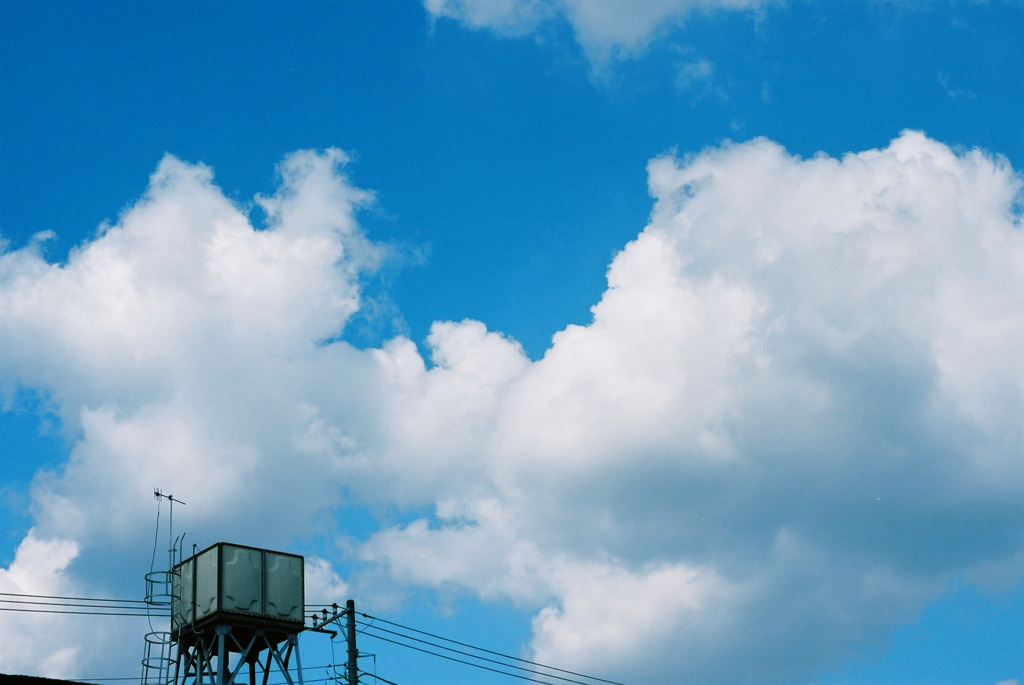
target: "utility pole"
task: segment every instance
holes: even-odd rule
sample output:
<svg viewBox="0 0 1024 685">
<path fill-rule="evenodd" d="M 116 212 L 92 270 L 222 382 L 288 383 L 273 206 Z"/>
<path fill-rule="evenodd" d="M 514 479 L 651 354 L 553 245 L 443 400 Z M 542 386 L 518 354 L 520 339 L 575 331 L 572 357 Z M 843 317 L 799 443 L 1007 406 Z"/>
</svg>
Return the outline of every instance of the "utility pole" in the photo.
<svg viewBox="0 0 1024 685">
<path fill-rule="evenodd" d="M 348 685 L 358 685 L 358 650 L 356 644 L 356 626 L 355 619 L 354 600 L 350 599 L 346 603 L 347 627 L 347 645 L 348 649 L 347 654 L 347 669 Z"/>
<path fill-rule="evenodd" d="M 312 616 L 312 631 L 331 634 L 333 640 L 338 632 L 326 629 L 329 624 L 336 623 L 340 626 L 342 617 L 346 618 L 347 655 L 346 676 L 347 685 L 358 685 L 359 680 L 358 661 L 359 652 L 356 643 L 356 615 L 354 605 L 354 600 L 350 599 L 346 601 L 345 609 L 341 610 L 337 603 L 331 604 L 332 612 L 325 608 L 322 611 L 322 618 L 318 617 L 315 612 Z"/>
</svg>

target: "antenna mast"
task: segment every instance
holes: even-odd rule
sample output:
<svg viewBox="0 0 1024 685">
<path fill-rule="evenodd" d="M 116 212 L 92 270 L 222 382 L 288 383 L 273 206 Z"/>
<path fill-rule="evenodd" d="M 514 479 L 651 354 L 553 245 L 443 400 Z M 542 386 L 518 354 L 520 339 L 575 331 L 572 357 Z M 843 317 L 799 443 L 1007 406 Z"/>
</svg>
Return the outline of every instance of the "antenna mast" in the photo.
<svg viewBox="0 0 1024 685">
<path fill-rule="evenodd" d="M 176 677 L 171 672 L 176 663 L 171 657 L 171 634 L 169 624 L 165 630 L 154 627 L 153 618 L 170 623 L 170 610 L 173 584 L 172 577 L 178 544 L 184 537 L 174 539 L 173 526 L 173 506 L 175 502 L 184 505 L 183 501 L 175 499 L 172 495 L 166 495 L 158 488 L 154 488 L 154 496 L 158 503 L 153 555 L 150 572 L 145 575 L 146 587 L 145 601 L 147 605 L 150 622 L 150 630 L 145 637 L 145 650 L 142 662 L 142 685 L 166 685 L 173 682 Z M 160 530 L 160 505 L 163 498 L 169 502 L 168 539 L 168 566 L 166 571 L 155 571 L 156 548 Z"/>
<path fill-rule="evenodd" d="M 169 502 L 169 521 L 168 526 L 169 560 L 168 571 L 173 569 L 179 559 L 174 558 L 177 551 L 178 539 L 173 537 L 173 507 L 174 503 L 185 504 L 182 500 L 175 499 L 173 495 L 165 494 L 158 488 L 154 488 L 154 496 L 158 501 L 162 498 Z M 184 539 L 184 534 L 180 537 Z"/>
</svg>

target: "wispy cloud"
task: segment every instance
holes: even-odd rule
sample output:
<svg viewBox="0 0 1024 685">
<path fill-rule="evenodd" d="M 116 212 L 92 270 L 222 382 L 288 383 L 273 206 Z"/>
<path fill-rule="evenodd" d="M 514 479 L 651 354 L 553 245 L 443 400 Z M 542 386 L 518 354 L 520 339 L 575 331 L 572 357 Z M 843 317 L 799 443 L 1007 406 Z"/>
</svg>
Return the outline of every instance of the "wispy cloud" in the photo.
<svg viewBox="0 0 1024 685">
<path fill-rule="evenodd" d="M 976 97 L 970 90 L 965 89 L 954 86 L 949 77 L 943 72 L 938 72 L 937 81 L 945 93 L 951 100 L 972 99 Z"/>
<path fill-rule="evenodd" d="M 659 31 L 683 22 L 693 13 L 720 10 L 756 10 L 776 0 L 662 0 L 638 3 L 619 0 L 424 0 L 424 6 L 433 17 L 454 19 L 474 29 L 489 29 L 501 35 L 520 35 L 534 30 L 545 22 L 560 19 L 569 23 L 580 45 L 593 62 L 601 64 L 616 56 L 625 56 L 642 51 Z"/>
</svg>

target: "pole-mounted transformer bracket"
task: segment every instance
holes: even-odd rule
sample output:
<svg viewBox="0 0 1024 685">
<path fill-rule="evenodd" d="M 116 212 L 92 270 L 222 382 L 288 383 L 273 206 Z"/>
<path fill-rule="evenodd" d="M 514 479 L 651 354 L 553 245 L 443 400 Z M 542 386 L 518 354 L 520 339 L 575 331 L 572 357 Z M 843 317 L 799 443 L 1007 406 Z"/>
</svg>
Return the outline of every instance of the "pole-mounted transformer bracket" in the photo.
<svg viewBox="0 0 1024 685">
<path fill-rule="evenodd" d="M 346 632 L 347 652 L 346 677 L 349 685 L 358 685 L 358 658 L 359 654 L 356 642 L 356 614 L 354 606 L 354 600 L 348 599 L 344 609 L 340 608 L 338 604 L 332 604 L 330 612 L 325 608 L 318 614 L 314 612 L 312 616 L 312 626 L 309 630 L 314 632 L 327 633 L 333 637 L 337 636 L 337 631 L 329 630 L 325 626 L 336 622 L 340 623 L 340 618 L 346 618 Z"/>
</svg>

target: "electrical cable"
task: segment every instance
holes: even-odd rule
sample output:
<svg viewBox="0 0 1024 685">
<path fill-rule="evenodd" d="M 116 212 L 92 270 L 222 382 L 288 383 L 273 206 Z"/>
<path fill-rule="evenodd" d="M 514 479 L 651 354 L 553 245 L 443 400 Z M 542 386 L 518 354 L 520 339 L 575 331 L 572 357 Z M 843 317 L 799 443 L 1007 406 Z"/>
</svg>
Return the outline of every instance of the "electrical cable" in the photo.
<svg viewBox="0 0 1024 685">
<path fill-rule="evenodd" d="M 365 671 L 359 671 L 360 674 L 374 678 L 374 679 L 387 684 L 388 685 L 398 685 L 398 684 L 390 680 L 381 677 L 373 673 Z"/>
<path fill-rule="evenodd" d="M 372 627 L 374 619 L 371 618 L 371 623 L 367 625 L 361 630 L 357 631 L 357 635 L 359 633 L 361 633 L 366 630 L 366 628 Z"/>
<path fill-rule="evenodd" d="M 146 594 L 148 600 L 151 596 L 151 588 L 150 583 L 154 573 L 155 565 L 155 560 L 157 552 L 160 526 L 160 516 L 162 499 L 159 495 L 159 489 L 154 491 L 157 501 L 156 523 L 154 533 L 154 540 L 151 558 L 151 564 L 149 573 L 146 577 Z M 149 628 L 151 634 L 155 632 L 152 617 L 147 610 Z"/>
<path fill-rule="evenodd" d="M 137 600 L 127 600 L 104 598 L 73 597 L 1 592 L 0 597 L 0 611 L 27 613 L 70 614 L 141 617 L 150 615 L 151 607 L 144 602 Z M 23 607 L 5 606 L 10 604 L 27 605 Z M 106 609 L 116 609 L 120 611 L 100 611 Z M 21 599 L 5 599 L 8 597 L 17 597 Z M 43 607 L 59 607 L 58 609 Z"/>
<path fill-rule="evenodd" d="M 83 611 L 55 610 L 0 607 L 0 611 L 31 613 L 56 614 L 86 615 L 99 616 L 107 616 L 138 617 L 147 618 L 149 614 L 145 613 L 110 612 L 94 611 Z"/>
<path fill-rule="evenodd" d="M 410 640 L 472 658 L 502 666 L 515 669 L 542 676 L 580 685 L 592 685 L 587 682 L 553 674 L 485 657 L 475 655 L 471 653 L 456 649 L 418 638 L 410 636 L 383 628 L 374 626 L 375 630 L 385 632 L 405 639 Z M 514 659 L 514 657 L 506 657 L 509 659 Z"/>
<path fill-rule="evenodd" d="M 548 680 L 542 680 L 504 669 L 511 669 L 576 685 L 591 685 L 596 682 L 618 685 L 622 683 L 547 665 L 469 644 L 366 614 L 360 613 L 367 621 L 360 620 L 361 634 L 436 657 L 542 685 L 559 685 Z M 0 611 L 34 613 L 134 617 L 150 617 L 153 606 L 151 602 L 110 598 L 83 597 L 0 592 Z M 499 657 L 506 661 L 500 661 L 385 628 L 375 624 L 377 622 L 479 652 Z M 593 682 L 587 682 L 525 667 L 507 661 L 522 663 L 555 672 L 576 676 Z M 470 661 L 409 644 L 410 641 L 456 654 L 476 661 Z M 307 667 L 301 670 L 324 668 L 334 669 L 335 676 L 323 680 L 337 680 L 338 665 L 333 663 L 325 666 Z M 372 673 L 363 673 L 389 685 L 395 684 Z M 490 667 L 477 662 L 487 662 L 503 668 Z M 332 661 L 335 661 L 333 639 L 331 639 Z M 29 605 L 25 607 L 2 606 L 5 604 Z M 94 680 L 137 680 L 132 678 Z M 385 633 L 399 639 L 393 639 L 379 633 Z M 56 609 L 43 607 L 61 607 Z"/>
<path fill-rule="evenodd" d="M 155 566 L 155 559 L 157 551 L 159 534 L 159 528 L 161 505 L 161 498 L 159 494 L 156 494 L 160 491 L 155 491 L 157 501 L 158 505 L 156 519 L 153 548 L 151 559 L 150 573 L 153 573 Z"/>
<path fill-rule="evenodd" d="M 37 606 L 79 606 L 83 608 L 96 609 L 136 609 L 141 610 L 149 607 L 141 606 L 126 606 L 119 604 L 70 604 L 67 602 L 42 602 L 38 600 L 20 599 L 0 599 L 0 604 L 33 604 Z M 102 600 L 95 600 L 98 602 L 104 601 Z"/>
<path fill-rule="evenodd" d="M 471 649 L 501 657 L 510 660 L 525 663 L 542 668 L 612 685 L 625 685 L 622 683 L 551 666 L 490 650 L 441 636 L 380 618 L 363 613 L 358 614 L 366 618 L 388 624 L 407 631 L 413 632 Z M 406 639 L 415 639 L 410 637 Z"/>
<path fill-rule="evenodd" d="M 67 596 L 40 595 L 23 593 L 18 593 L 0 592 L 0 596 L 7 596 L 31 598 L 46 599 L 55 599 L 71 601 L 98 601 L 116 603 L 124 603 L 145 604 L 145 600 L 132 600 L 108 598 L 75 597 Z"/>
<path fill-rule="evenodd" d="M 455 662 L 500 674 L 519 679 L 544 685 L 557 685 L 547 680 L 540 680 L 519 674 L 513 673 L 471 662 L 428 650 L 395 640 L 371 633 L 363 633 L 368 636 L 434 656 Z"/>
</svg>

